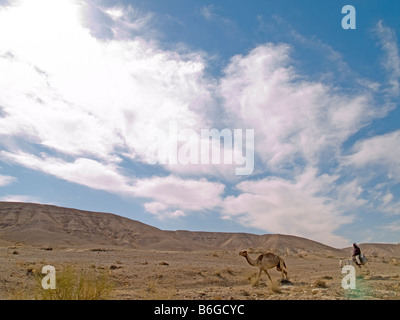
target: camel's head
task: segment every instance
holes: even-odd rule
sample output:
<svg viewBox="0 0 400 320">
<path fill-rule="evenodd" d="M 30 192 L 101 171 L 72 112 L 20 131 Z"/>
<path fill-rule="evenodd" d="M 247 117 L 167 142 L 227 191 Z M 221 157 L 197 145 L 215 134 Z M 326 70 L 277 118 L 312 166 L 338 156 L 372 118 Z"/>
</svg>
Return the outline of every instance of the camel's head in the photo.
<svg viewBox="0 0 400 320">
<path fill-rule="evenodd" d="M 244 256 L 247 256 L 247 251 L 245 250 L 241 251 L 240 250 L 239 255 L 246 257 Z"/>
</svg>

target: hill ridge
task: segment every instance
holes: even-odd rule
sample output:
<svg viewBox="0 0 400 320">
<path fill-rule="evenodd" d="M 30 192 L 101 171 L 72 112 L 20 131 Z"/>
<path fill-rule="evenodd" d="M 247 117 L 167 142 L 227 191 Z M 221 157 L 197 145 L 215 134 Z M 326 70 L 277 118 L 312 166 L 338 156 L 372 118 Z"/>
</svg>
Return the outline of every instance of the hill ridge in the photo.
<svg viewBox="0 0 400 320">
<path fill-rule="evenodd" d="M 316 241 L 293 235 L 275 234 L 265 234 L 261 235 L 238 232 L 217 232 L 178 230 L 174 231 L 160 229 L 138 221 L 112 213 L 89 211 L 44 204 L 17 202 L 0 202 L 0 239 L 5 243 L 21 243 L 32 246 L 73 247 L 121 247 L 148 250 L 184 250 L 188 251 L 203 250 L 237 250 L 251 248 L 255 250 L 270 249 L 285 253 L 323 252 L 327 254 L 342 254 L 348 252 L 348 248 L 342 249 L 334 248 Z M 383 244 L 372 247 L 366 245 L 365 250 L 373 252 L 378 250 L 398 254 L 400 250 L 400 244 L 391 244 L 387 246 Z"/>
</svg>

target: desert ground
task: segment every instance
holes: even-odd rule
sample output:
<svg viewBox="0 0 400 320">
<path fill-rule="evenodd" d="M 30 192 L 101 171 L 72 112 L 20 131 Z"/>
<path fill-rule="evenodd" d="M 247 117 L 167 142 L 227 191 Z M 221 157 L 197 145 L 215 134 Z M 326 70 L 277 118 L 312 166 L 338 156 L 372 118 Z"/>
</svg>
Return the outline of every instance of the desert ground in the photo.
<svg viewBox="0 0 400 320">
<path fill-rule="evenodd" d="M 137 299 L 166 300 L 184 299 L 197 300 L 229 299 L 240 300 L 306 300 L 313 299 L 344 300 L 361 299 L 366 300 L 375 299 L 396 300 L 400 299 L 400 258 L 377 256 L 369 257 L 369 264 L 360 270 L 356 267 L 356 289 L 343 289 L 342 280 L 344 276 L 339 265 L 339 258 L 349 258 L 344 255 L 329 255 L 322 253 L 299 253 L 295 254 L 281 253 L 281 257 L 285 260 L 289 277 L 287 282 L 280 283 L 281 274 L 275 269 L 270 269 L 269 273 L 273 279 L 272 284 L 265 273 L 257 280 L 258 268 L 249 265 L 244 257 L 240 256 L 238 251 L 224 250 L 180 251 L 148 250 L 109 248 L 68 248 L 34 247 L 19 244 L 0 246 L 0 299 L 39 299 L 35 293 L 42 291 L 40 280 L 42 266 L 51 265 L 56 268 L 56 278 L 66 267 L 72 267 L 81 272 L 105 277 L 112 288 L 102 299 L 113 300 Z M 259 252 L 248 252 L 252 258 L 258 258 Z"/>
<path fill-rule="evenodd" d="M 162 230 L 146 224 L 110 213 L 92 212 L 40 204 L 0 202 L 0 299 L 6 300 L 61 299 L 156 300 L 195 300 L 208 299 L 262 300 L 357 299 L 400 299 L 400 244 L 364 243 L 359 246 L 370 262 L 361 269 L 355 268 L 355 289 L 342 288 L 342 279 L 346 277 L 339 265 L 339 260 L 351 258 L 352 248 L 334 248 L 312 240 L 292 235 L 270 234 L 259 235 L 244 233 L 201 232 L 182 230 L 172 231 Z M 249 264 L 244 257 L 239 255 L 240 250 L 247 250 L 252 259 L 256 259 L 262 252 L 272 252 L 283 258 L 287 267 L 288 281 L 281 282 L 281 273 L 274 269 L 269 270 L 272 282 L 264 272 L 258 279 L 259 269 Z M 49 275 L 56 284 L 56 289 L 43 289 L 42 283 Z M 56 274 L 48 275 L 42 274 L 42 268 L 49 265 L 54 267 Z"/>
</svg>

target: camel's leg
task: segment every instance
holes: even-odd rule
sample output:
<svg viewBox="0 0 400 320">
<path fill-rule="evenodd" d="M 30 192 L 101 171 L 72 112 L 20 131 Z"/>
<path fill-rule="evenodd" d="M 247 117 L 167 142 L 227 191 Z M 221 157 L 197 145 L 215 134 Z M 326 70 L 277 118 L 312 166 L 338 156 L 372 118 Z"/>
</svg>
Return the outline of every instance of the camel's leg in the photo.
<svg viewBox="0 0 400 320">
<path fill-rule="evenodd" d="M 271 282 L 272 284 L 272 280 L 269 274 L 266 269 L 263 269 L 267 275 Z"/>
<path fill-rule="evenodd" d="M 287 278 L 287 273 L 284 268 L 279 265 L 281 264 L 278 264 L 276 268 L 278 272 L 279 270 L 281 273 L 281 279 L 284 279 L 286 274 L 286 280 Z"/>
<path fill-rule="evenodd" d="M 258 279 L 260 279 L 262 271 L 261 267 L 259 270 Z"/>
</svg>

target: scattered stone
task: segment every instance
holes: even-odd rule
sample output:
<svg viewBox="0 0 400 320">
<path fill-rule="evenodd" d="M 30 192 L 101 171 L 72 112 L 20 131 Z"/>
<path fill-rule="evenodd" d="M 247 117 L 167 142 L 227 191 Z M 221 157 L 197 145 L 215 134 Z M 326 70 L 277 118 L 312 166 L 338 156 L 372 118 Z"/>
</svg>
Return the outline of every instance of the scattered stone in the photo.
<svg viewBox="0 0 400 320">
<path fill-rule="evenodd" d="M 122 266 L 111 265 L 110 268 L 112 270 L 114 270 L 122 268 Z"/>
</svg>

